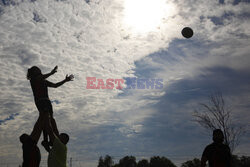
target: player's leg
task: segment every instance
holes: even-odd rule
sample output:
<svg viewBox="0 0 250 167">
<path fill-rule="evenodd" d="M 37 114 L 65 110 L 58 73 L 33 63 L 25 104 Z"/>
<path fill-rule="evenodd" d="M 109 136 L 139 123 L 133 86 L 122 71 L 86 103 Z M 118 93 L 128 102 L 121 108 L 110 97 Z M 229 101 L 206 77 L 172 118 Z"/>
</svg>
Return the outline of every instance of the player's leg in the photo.
<svg viewBox="0 0 250 167">
<path fill-rule="evenodd" d="M 35 103 L 39 112 L 39 116 L 45 118 L 46 120 L 45 113 L 46 112 L 48 112 L 46 108 L 45 100 L 38 100 L 40 101 L 36 101 Z M 42 133 L 43 131 L 43 141 L 48 141 L 48 136 L 47 132 L 43 129 Z"/>
<path fill-rule="evenodd" d="M 59 133 L 56 122 L 53 116 L 53 108 L 51 103 L 48 104 L 49 108 L 50 122 L 54 135 L 55 134 L 57 136 L 59 136 Z M 49 145 L 53 146 L 52 145 L 54 144 L 50 141 L 52 140 L 49 140 Z"/>
<path fill-rule="evenodd" d="M 48 140 L 48 135 L 49 137 L 46 127 L 48 125 L 46 125 L 49 119 L 49 113 L 47 112 L 45 112 L 43 113 L 44 117 L 44 123 L 43 121 L 44 127 L 43 131 L 44 139 L 41 143 L 43 147 L 44 147 L 47 152 L 50 152 L 51 149 L 50 148 Z"/>
<path fill-rule="evenodd" d="M 57 137 L 58 135 L 59 137 L 59 133 L 55 119 L 52 117 L 51 118 L 51 123 L 53 131 Z"/>
<path fill-rule="evenodd" d="M 51 105 L 49 100 L 48 99 L 44 99 L 39 101 L 36 104 L 39 111 L 39 114 L 44 117 L 45 121 L 44 119 L 44 123 L 49 122 L 45 120 L 50 118 L 48 118 L 48 113 L 52 112 L 51 111 Z M 42 146 L 46 149 L 45 150 L 49 151 L 50 150 L 49 145 L 49 140 L 47 130 L 46 132 L 45 128 L 43 128 L 43 141 L 41 142 Z"/>
<path fill-rule="evenodd" d="M 43 142 L 42 140 L 41 144 L 45 149 L 48 153 L 50 151 L 48 139 L 48 134 L 45 128 L 43 128 Z M 45 115 L 42 117 L 44 117 L 44 125 L 46 122 L 45 118 L 46 119 L 48 119 L 48 117 L 47 117 L 45 112 L 47 111 L 43 111 L 39 113 L 41 113 L 41 115 Z M 46 126 L 45 124 L 44 127 Z"/>
</svg>

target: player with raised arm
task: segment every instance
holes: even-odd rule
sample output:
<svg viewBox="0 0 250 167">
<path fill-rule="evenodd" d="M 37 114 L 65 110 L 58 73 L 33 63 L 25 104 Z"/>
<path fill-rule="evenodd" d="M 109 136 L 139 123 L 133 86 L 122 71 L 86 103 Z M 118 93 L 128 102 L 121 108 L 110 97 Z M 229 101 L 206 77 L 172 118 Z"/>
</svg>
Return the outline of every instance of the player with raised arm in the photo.
<svg viewBox="0 0 250 167">
<path fill-rule="evenodd" d="M 42 74 L 41 70 L 36 66 L 32 66 L 34 67 L 29 68 L 27 74 L 27 79 L 30 80 L 31 87 L 33 92 L 34 98 L 35 103 L 39 112 L 39 116 L 44 115 L 45 112 L 49 112 L 50 117 L 52 121 L 51 120 L 53 130 L 55 133 L 59 133 L 55 125 L 55 121 L 53 117 L 53 110 L 51 102 L 48 95 L 48 87 L 56 88 L 62 85 L 67 82 L 72 81 L 74 77 L 72 74 L 68 76 L 67 74 L 65 78 L 65 79 L 60 82 L 56 83 L 53 83 L 47 80 L 46 79 L 57 72 L 57 65 L 50 73 L 46 74 Z M 43 129 L 43 133 L 44 141 L 43 139 L 42 144 L 47 150 L 48 142 L 48 136 L 44 130 Z"/>
<path fill-rule="evenodd" d="M 45 129 L 49 135 L 50 139 L 52 142 L 53 143 L 51 149 L 50 148 L 46 150 L 49 152 L 48 161 L 48 167 L 66 167 L 67 155 L 67 148 L 66 144 L 68 143 L 69 139 L 69 138 L 68 134 L 64 133 L 62 133 L 54 132 L 52 127 L 51 124 L 54 121 L 49 119 L 51 119 L 49 114 L 48 113 L 44 114 L 47 115 L 44 117 L 48 117 L 45 120 Z"/>
</svg>

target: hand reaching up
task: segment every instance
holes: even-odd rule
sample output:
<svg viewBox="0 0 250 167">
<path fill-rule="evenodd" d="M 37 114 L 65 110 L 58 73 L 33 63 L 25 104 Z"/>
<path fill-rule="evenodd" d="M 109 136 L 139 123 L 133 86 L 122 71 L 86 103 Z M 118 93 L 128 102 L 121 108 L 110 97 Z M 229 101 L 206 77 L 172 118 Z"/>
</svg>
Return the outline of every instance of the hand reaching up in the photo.
<svg viewBox="0 0 250 167">
<path fill-rule="evenodd" d="M 53 70 L 50 72 L 53 74 L 57 72 L 58 66 L 55 66 Z"/>
<path fill-rule="evenodd" d="M 74 75 L 72 74 L 68 76 L 68 75 L 67 73 L 65 80 L 65 81 L 69 82 L 67 81 L 73 81 L 74 77 Z"/>
</svg>

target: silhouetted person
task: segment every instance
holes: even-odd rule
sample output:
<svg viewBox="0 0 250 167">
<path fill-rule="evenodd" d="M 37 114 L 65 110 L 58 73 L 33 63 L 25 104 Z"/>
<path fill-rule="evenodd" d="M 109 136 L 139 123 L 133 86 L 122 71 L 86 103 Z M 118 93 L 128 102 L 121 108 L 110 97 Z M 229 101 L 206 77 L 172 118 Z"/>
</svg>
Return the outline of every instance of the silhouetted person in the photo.
<svg viewBox="0 0 250 167">
<path fill-rule="evenodd" d="M 45 123 L 45 129 L 49 135 L 50 139 L 52 142 L 53 143 L 51 148 L 47 149 L 48 153 L 49 151 L 48 162 L 48 167 L 66 167 L 67 155 L 67 148 L 66 144 L 68 143 L 69 139 L 69 138 L 68 134 L 64 133 L 59 134 L 54 132 L 52 126 L 51 127 L 50 115 L 46 113 L 46 115 L 47 119 L 44 120 L 48 121 Z"/>
<path fill-rule="evenodd" d="M 34 67 L 29 68 L 27 74 L 27 79 L 30 80 L 31 87 L 33 92 L 35 104 L 36 104 L 40 116 L 44 114 L 45 112 L 49 112 L 51 118 L 51 122 L 52 126 L 54 132 L 58 133 L 58 131 L 56 127 L 54 118 L 53 117 L 53 111 L 51 102 L 48 95 L 48 87 L 56 88 L 60 86 L 69 81 L 72 81 L 74 77 L 73 75 L 68 76 L 67 74 L 66 77 L 66 78 L 60 82 L 56 83 L 53 83 L 46 80 L 46 78 L 47 78 L 57 72 L 57 65 L 50 73 L 46 74 L 42 74 L 41 70 L 36 66 L 32 66 Z M 45 133 L 47 132 L 43 130 L 44 141 L 43 139 L 42 144 L 46 150 L 48 145 L 48 135 Z"/>
<path fill-rule="evenodd" d="M 22 143 L 23 155 L 23 160 L 22 167 L 39 167 L 40 162 L 41 160 L 41 156 L 39 148 L 37 147 L 37 143 L 41 135 L 42 130 L 44 127 L 44 117 L 40 115 L 34 126 L 33 130 L 30 135 L 26 134 L 22 134 L 19 138 L 21 143 Z"/>
<path fill-rule="evenodd" d="M 206 165 L 207 160 L 209 164 L 209 167 L 231 167 L 232 165 L 232 161 L 230 147 L 229 149 L 228 145 L 223 144 L 224 138 L 223 132 L 219 129 L 217 129 L 213 131 L 213 143 L 207 146 L 203 152 L 201 160 L 201 167 L 205 167 Z"/>
</svg>

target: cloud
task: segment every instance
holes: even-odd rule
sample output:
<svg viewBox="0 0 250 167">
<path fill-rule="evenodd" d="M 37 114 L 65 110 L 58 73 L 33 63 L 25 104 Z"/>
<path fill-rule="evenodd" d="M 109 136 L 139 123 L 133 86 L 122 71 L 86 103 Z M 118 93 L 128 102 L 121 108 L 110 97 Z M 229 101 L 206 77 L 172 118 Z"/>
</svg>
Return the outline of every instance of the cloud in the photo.
<svg viewBox="0 0 250 167">
<path fill-rule="evenodd" d="M 13 114 L 12 114 L 8 117 L 2 120 L 0 120 L 0 125 L 8 121 L 13 120 L 14 120 L 15 116 L 20 115 L 17 113 Z"/>
<path fill-rule="evenodd" d="M 204 129 L 202 129 L 193 122 L 192 113 L 195 109 L 199 108 L 199 102 L 208 103 L 208 96 L 215 91 L 219 90 L 224 93 L 224 97 L 226 102 L 226 108 L 231 110 L 233 115 L 233 119 L 236 125 L 246 125 L 250 117 L 246 115 L 248 106 L 249 89 L 247 85 L 249 85 L 249 79 L 246 78 L 249 74 L 249 71 L 239 71 L 226 68 L 216 67 L 208 69 L 202 69 L 208 73 L 189 78 L 181 79 L 167 86 L 165 95 L 159 98 L 159 102 L 151 106 L 154 113 L 144 119 L 141 131 L 135 138 L 143 141 L 139 141 L 136 143 L 143 143 L 142 146 L 138 145 L 135 147 L 138 149 L 142 148 L 141 152 L 147 152 L 143 146 L 148 146 L 154 154 L 161 153 L 164 155 L 168 155 L 174 159 L 176 163 L 180 163 L 187 156 L 200 157 L 203 150 L 206 145 L 211 142 L 211 134 L 207 133 Z M 250 145 L 244 138 L 249 138 L 249 133 L 247 133 L 245 137 L 241 138 L 242 145 Z M 247 153 L 248 151 L 240 146 L 235 152 Z M 190 151 L 187 151 L 192 149 L 192 153 L 182 154 Z M 175 160 L 176 157 L 182 158 L 182 160 Z M 246 126 L 248 132 L 250 127 Z M 239 100 L 241 101 L 241 105 L 239 105 Z"/>
<path fill-rule="evenodd" d="M 41 22 L 39 23 L 43 22 L 46 22 L 47 20 L 47 19 L 40 15 L 39 15 L 37 11 L 34 11 L 33 14 L 34 15 L 33 20 L 36 22 Z"/>
</svg>

